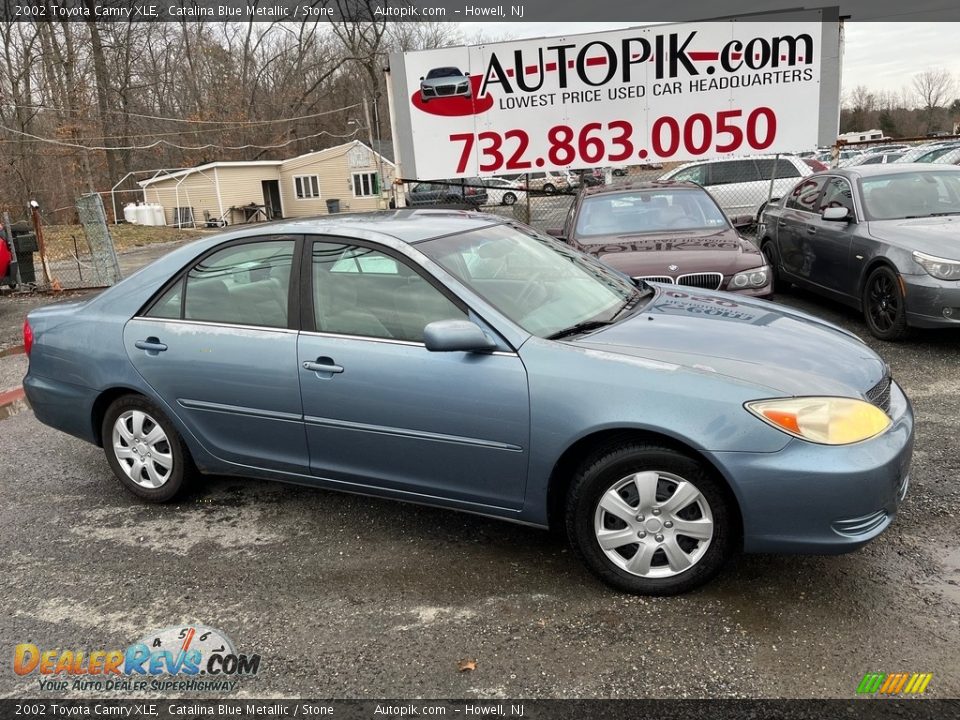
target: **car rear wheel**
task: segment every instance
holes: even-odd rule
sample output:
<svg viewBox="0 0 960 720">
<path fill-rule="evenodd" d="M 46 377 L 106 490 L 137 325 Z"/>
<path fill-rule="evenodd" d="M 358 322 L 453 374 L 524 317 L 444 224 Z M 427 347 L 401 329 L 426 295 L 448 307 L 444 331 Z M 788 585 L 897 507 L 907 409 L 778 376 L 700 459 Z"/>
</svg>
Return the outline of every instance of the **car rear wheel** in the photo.
<svg viewBox="0 0 960 720">
<path fill-rule="evenodd" d="M 101 429 L 104 449 L 109 465 L 120 482 L 131 493 L 147 501 L 159 503 L 173 499 L 196 472 L 188 450 L 174 427 L 158 407 L 142 396 L 128 395 L 115 400 L 106 412 Z"/>
<path fill-rule="evenodd" d="M 509 206 L 515 204 L 517 200 L 517 198 L 515 194 L 511 192 L 506 192 L 503 196 L 502 200 L 503 204 Z"/>
<path fill-rule="evenodd" d="M 864 286 L 862 301 L 864 316 L 869 330 L 877 338 L 888 341 L 896 341 L 904 338 L 909 333 L 906 321 L 905 298 L 901 291 L 900 278 L 894 270 L 882 265 L 871 272 Z"/>
<path fill-rule="evenodd" d="M 699 461 L 675 450 L 650 444 L 628 443 L 599 453 L 585 461 L 573 478 L 566 508 L 566 528 L 573 548 L 592 572 L 609 585 L 630 593 L 650 595 L 671 595 L 688 591 L 710 580 L 720 569 L 733 548 L 733 512 L 727 494 L 712 472 Z"/>
<path fill-rule="evenodd" d="M 550 183 L 546 183 L 543 187 L 543 191 L 547 194 L 552 194 L 556 192 L 556 187 Z"/>
</svg>

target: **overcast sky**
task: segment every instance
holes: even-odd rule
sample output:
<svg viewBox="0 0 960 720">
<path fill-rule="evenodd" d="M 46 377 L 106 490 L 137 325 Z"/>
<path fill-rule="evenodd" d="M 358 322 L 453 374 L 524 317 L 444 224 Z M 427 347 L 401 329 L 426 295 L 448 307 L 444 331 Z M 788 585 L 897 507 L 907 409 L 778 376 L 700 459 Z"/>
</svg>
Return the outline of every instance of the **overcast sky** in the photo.
<svg viewBox="0 0 960 720">
<path fill-rule="evenodd" d="M 845 91 L 862 84 L 873 90 L 897 90 L 910 83 L 915 74 L 929 68 L 944 67 L 953 74 L 958 86 L 956 95 L 960 96 L 960 23 L 943 22 L 935 23 L 910 22 L 906 23 L 847 22 L 843 69 L 843 86 Z M 506 37 L 525 38 L 597 31 L 630 26 L 623 23 L 515 23 L 501 33 Z M 501 34 L 494 23 L 483 28 L 492 38 Z M 463 28 L 469 33 L 473 29 L 466 23 Z"/>
</svg>

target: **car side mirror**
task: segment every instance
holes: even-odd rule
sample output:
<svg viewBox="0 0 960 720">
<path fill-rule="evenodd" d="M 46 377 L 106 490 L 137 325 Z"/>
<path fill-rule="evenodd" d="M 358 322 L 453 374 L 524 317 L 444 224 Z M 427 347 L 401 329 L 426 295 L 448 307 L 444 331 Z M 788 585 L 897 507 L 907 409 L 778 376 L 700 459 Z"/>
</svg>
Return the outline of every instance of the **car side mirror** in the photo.
<svg viewBox="0 0 960 720">
<path fill-rule="evenodd" d="M 845 207 L 828 207 L 822 211 L 821 216 L 824 221 L 850 222 L 850 218 L 849 209 Z"/>
<path fill-rule="evenodd" d="M 420 81 L 422 81 L 426 78 L 422 76 L 418 79 L 420 79 Z"/>
<path fill-rule="evenodd" d="M 566 242 L 566 237 L 564 236 L 564 232 L 562 228 L 549 228 L 545 230 L 547 234 L 557 239 Z"/>
<path fill-rule="evenodd" d="M 472 322 L 464 320 L 443 320 L 430 323 L 424 328 L 424 340 L 427 350 L 434 352 L 488 352 L 496 349 L 497 345 L 481 328 Z"/>
</svg>

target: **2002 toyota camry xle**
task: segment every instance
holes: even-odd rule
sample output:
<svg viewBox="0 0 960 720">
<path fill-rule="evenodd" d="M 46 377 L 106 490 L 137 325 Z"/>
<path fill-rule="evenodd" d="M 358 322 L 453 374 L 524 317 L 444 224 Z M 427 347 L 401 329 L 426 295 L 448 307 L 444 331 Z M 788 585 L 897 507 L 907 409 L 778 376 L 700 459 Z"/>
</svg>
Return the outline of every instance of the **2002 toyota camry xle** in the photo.
<svg viewBox="0 0 960 720">
<path fill-rule="evenodd" d="M 474 213 L 420 210 L 290 221 L 229 232 L 182 247 L 86 303 L 48 307 L 30 312 L 24 331 L 31 364 L 24 385 L 37 419 L 104 448 L 108 463 L 125 488 L 147 501 L 168 501 L 200 472 L 269 478 L 447 507 L 539 526 L 565 527 L 574 548 L 594 573 L 617 588 L 636 593 L 669 594 L 692 589 L 715 574 L 731 551 L 837 553 L 857 549 L 888 527 L 907 488 L 914 427 L 911 406 L 882 360 L 851 334 L 808 315 L 740 296 L 635 282 L 552 238 L 498 217 Z"/>
</svg>

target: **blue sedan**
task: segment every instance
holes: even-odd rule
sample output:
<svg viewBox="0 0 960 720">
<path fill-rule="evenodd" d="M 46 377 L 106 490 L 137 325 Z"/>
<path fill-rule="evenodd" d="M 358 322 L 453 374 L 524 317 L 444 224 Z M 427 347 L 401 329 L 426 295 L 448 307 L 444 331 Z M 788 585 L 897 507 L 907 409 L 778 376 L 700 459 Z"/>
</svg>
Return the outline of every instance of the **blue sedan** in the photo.
<svg viewBox="0 0 960 720">
<path fill-rule="evenodd" d="M 754 299 L 634 281 L 550 237 L 502 218 L 475 213 L 418 210 L 282 222 L 212 236 L 182 247 L 88 302 L 53 306 L 31 312 L 24 329 L 30 364 L 24 387 L 38 420 L 104 448 L 110 468 L 125 488 L 148 502 L 168 501 L 203 472 L 265 478 L 451 508 L 542 527 L 564 527 L 576 552 L 599 578 L 629 593 L 670 594 L 689 590 L 714 576 L 731 552 L 841 553 L 859 548 L 888 528 L 907 489 L 913 437 L 912 407 L 882 360 L 854 336 L 819 319 Z"/>
</svg>

